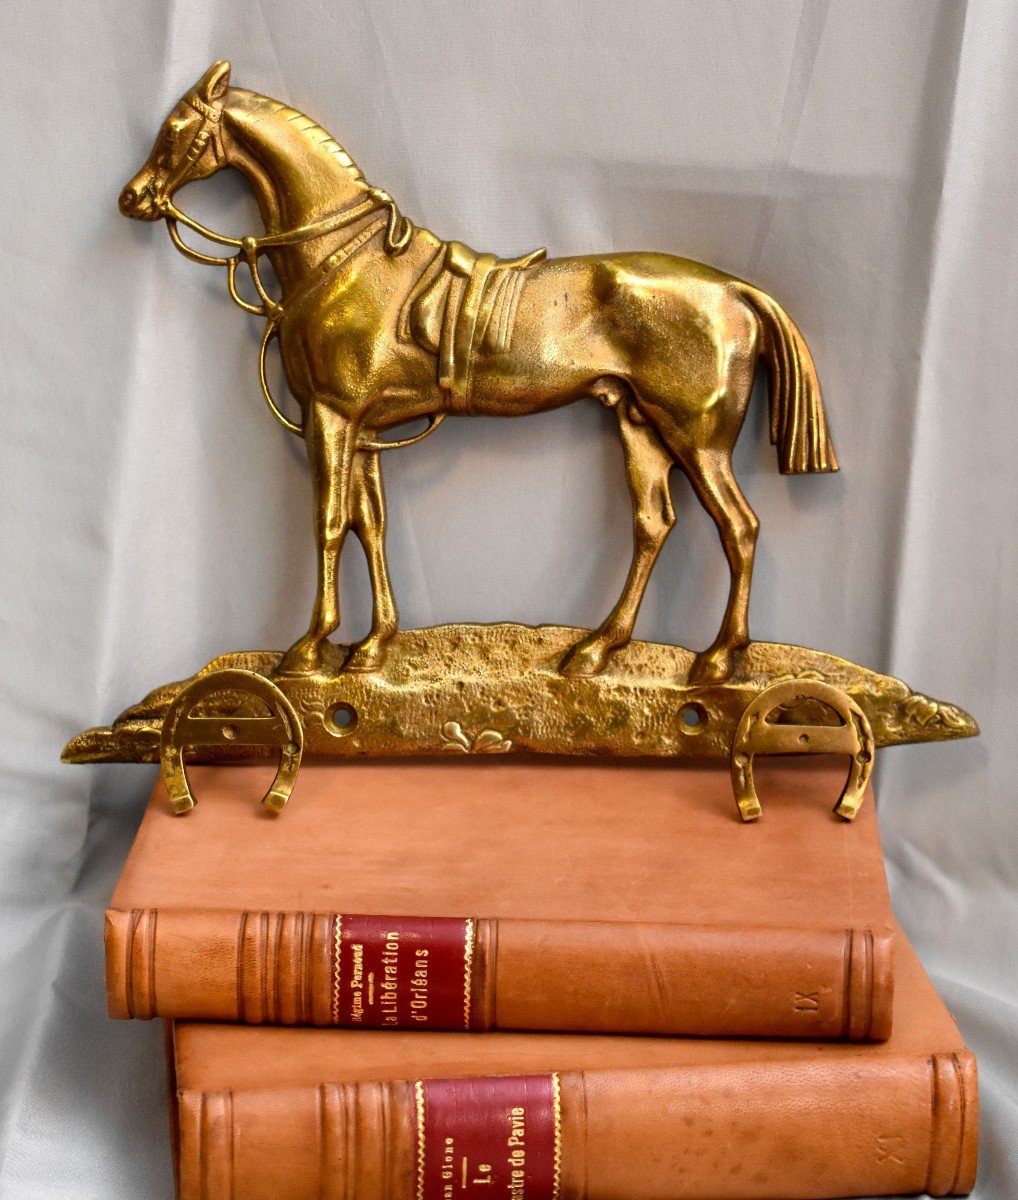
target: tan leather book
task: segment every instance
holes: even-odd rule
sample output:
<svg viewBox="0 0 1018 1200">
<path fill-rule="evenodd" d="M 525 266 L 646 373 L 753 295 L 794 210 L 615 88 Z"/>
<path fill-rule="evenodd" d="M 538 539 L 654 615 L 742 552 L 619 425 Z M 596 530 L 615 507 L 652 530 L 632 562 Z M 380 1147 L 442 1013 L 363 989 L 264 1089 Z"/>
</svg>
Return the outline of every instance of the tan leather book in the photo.
<svg viewBox="0 0 1018 1200">
<path fill-rule="evenodd" d="M 273 769 L 247 766 L 191 768 L 198 807 L 175 818 L 158 784 L 106 916 L 107 995 L 110 1015 L 372 1028 L 545 1030 L 880 1040 L 890 1032 L 894 933 L 872 797 L 851 825 L 831 814 L 848 768 L 838 759 L 760 760 L 758 778 L 765 814 L 754 826 L 740 822 L 726 766 L 464 759 L 305 765 L 287 809 L 276 819 L 258 805 Z"/>
<path fill-rule="evenodd" d="M 968 1193 L 976 1171 L 978 1103 L 975 1061 L 904 938 L 900 938 L 894 1034 L 880 1044 L 613 1037 L 586 1035 L 489 1033 L 394 1033 L 173 1023 L 172 1036 L 176 1075 L 179 1200 L 693 1200 L 810 1200 L 829 1197 Z"/>
</svg>

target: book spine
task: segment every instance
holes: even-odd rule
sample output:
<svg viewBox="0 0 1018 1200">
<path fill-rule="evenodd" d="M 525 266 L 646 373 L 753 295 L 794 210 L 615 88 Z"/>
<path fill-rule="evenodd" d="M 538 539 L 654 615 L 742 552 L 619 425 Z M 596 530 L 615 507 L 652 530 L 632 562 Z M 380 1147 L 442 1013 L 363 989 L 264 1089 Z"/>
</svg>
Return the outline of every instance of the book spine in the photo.
<svg viewBox="0 0 1018 1200">
<path fill-rule="evenodd" d="M 496 1029 L 818 1039 L 883 1040 L 890 1034 L 893 981 L 893 930 L 722 928 L 695 925 L 321 914 L 316 913 L 141 909 L 106 912 L 107 1011 L 114 1017 L 222 1020 L 251 1023 L 334 1025 L 353 1028 Z"/>
<path fill-rule="evenodd" d="M 923 1058 L 843 1059 L 838 1068 L 817 1059 L 645 1071 L 612 1071 L 407 1082 L 368 1082 L 258 1091 L 180 1093 L 180 1199 L 186 1200 L 440 1200 L 454 1194 L 465 1200 L 485 1200 L 493 1194 L 515 1200 L 817 1200 L 848 1195 L 965 1195 L 974 1183 L 977 1123 L 975 1063 L 968 1052 Z"/>
</svg>

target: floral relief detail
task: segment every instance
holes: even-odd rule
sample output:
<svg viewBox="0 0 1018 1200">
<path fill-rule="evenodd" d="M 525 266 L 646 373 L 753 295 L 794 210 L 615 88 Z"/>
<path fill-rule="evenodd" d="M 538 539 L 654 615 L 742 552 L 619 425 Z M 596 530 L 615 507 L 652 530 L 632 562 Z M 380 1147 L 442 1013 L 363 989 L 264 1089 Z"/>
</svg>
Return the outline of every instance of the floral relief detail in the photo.
<svg viewBox="0 0 1018 1200">
<path fill-rule="evenodd" d="M 923 727 L 939 724 L 955 729 L 962 729 L 966 724 L 965 719 L 953 705 L 941 703 L 919 694 L 914 694 L 905 704 L 905 711 L 908 718 Z"/>
<path fill-rule="evenodd" d="M 490 729 L 481 730 L 472 740 L 457 721 L 449 721 L 442 725 L 440 732 L 444 750 L 460 753 L 484 753 L 488 754 L 505 753 L 511 750 L 512 742 L 497 731 Z"/>
</svg>

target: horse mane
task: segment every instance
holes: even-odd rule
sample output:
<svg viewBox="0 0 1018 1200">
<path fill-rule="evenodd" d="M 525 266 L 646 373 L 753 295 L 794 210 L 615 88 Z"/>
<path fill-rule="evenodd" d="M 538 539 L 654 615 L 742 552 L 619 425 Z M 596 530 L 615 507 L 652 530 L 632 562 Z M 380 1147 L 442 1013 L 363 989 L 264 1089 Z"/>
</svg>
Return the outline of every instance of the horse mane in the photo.
<svg viewBox="0 0 1018 1200">
<path fill-rule="evenodd" d="M 272 116 L 281 119 L 281 123 L 291 125 L 316 149 L 334 156 L 339 163 L 356 182 L 365 182 L 363 174 L 346 150 L 324 129 L 305 114 L 280 102 L 251 92 L 251 96 L 263 101 Z"/>
</svg>

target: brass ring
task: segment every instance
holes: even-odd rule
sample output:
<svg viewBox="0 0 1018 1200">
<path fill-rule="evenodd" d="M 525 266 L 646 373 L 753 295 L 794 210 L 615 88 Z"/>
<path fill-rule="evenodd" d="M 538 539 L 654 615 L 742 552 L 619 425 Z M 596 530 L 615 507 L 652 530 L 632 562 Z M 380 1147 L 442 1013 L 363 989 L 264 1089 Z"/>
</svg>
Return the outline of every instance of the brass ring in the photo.
<svg viewBox="0 0 1018 1200">
<path fill-rule="evenodd" d="M 862 803 L 873 764 L 875 745 L 869 720 L 856 702 L 845 692 L 826 683 L 812 680 L 791 680 L 775 684 L 765 689 L 751 702 L 742 715 L 733 740 L 731 759 L 732 784 L 742 819 L 747 822 L 757 820 L 762 813 L 753 778 L 753 759 L 756 754 L 845 753 L 850 756 L 849 776 L 834 809 L 835 813 L 849 821 L 855 817 Z M 772 723 L 767 719 L 777 708 L 806 701 L 816 701 L 835 712 L 843 720 L 840 726 L 824 726 Z"/>
<path fill-rule="evenodd" d="M 434 414 L 429 414 L 426 418 L 428 422 L 427 428 L 417 435 L 398 440 L 388 441 L 371 439 L 358 441 L 357 449 L 376 452 L 406 447 L 421 441 L 435 431 L 442 422 L 447 414 L 444 412 Z"/>
<path fill-rule="evenodd" d="M 293 706 L 281 690 L 264 676 L 248 670 L 227 669 L 200 676 L 174 698 L 164 717 L 160 741 L 160 760 L 165 784 L 175 814 L 181 815 L 195 806 L 187 778 L 183 755 L 185 748 L 204 746 L 267 746 L 279 748 L 281 755 L 276 777 L 262 801 L 272 812 L 280 813 L 289 799 L 300 764 L 303 747 L 303 729 Z M 268 717 L 194 716 L 193 711 L 200 701 L 224 692 L 239 692 L 260 701 L 269 708 Z"/>
<path fill-rule="evenodd" d="M 270 320 L 261 339 L 259 354 L 259 377 L 264 399 L 273 415 L 282 426 L 289 432 L 303 438 L 304 434 L 303 428 L 285 416 L 278 406 L 272 394 L 268 381 L 266 369 L 266 355 L 269 342 L 274 338 L 279 339 L 278 321 Z"/>
</svg>

